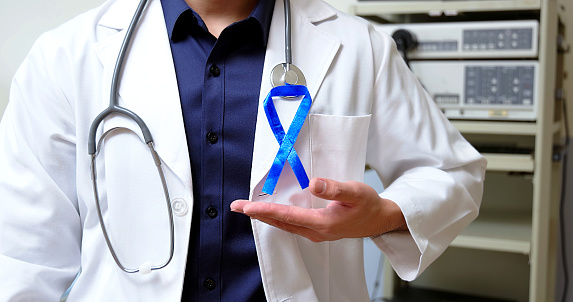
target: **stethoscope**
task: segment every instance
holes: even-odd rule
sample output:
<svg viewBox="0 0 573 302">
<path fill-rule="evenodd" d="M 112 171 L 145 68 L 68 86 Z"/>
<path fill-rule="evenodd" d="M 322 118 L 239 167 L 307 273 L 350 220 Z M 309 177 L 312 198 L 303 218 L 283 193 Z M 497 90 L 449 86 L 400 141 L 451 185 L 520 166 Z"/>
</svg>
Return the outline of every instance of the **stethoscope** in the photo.
<svg viewBox="0 0 573 302">
<path fill-rule="evenodd" d="M 161 161 L 154 147 L 152 135 L 144 122 L 138 115 L 126 108 L 119 105 L 118 92 L 121 75 L 125 60 L 136 29 L 148 0 L 141 0 L 128 28 L 118 55 L 111 83 L 109 106 L 95 118 L 89 130 L 88 147 L 88 153 L 91 157 L 91 177 L 99 222 L 108 248 L 114 260 L 121 270 L 127 273 L 135 273 L 146 274 L 152 271 L 164 268 L 171 262 L 174 254 L 174 223 L 169 194 L 164 174 L 161 165 Z M 143 134 L 143 140 L 149 148 L 161 180 L 168 212 L 170 229 L 170 251 L 168 259 L 160 265 L 153 265 L 149 261 L 142 264 L 137 268 L 127 268 L 120 261 L 112 244 L 104 222 L 100 204 L 97 182 L 96 158 L 100 151 L 104 138 L 110 133 L 120 128 L 113 128 L 103 133 L 96 145 L 96 132 L 102 121 L 112 114 L 121 114 L 137 123 Z M 273 87 L 288 85 L 299 85 L 306 86 L 306 80 L 301 70 L 292 64 L 290 8 L 290 0 L 284 0 L 285 34 L 285 63 L 280 63 L 271 70 L 271 82 Z"/>
</svg>

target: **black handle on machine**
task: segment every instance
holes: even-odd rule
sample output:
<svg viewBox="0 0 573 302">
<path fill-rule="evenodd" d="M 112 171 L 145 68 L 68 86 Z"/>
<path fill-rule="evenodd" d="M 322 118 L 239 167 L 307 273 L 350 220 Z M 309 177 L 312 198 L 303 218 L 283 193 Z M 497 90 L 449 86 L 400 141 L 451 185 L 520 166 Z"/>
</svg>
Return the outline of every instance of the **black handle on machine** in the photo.
<svg viewBox="0 0 573 302">
<path fill-rule="evenodd" d="M 416 37 L 409 31 L 404 29 L 398 29 L 392 34 L 392 38 L 393 38 L 397 46 L 398 51 L 400 51 L 408 67 L 410 67 L 409 63 L 408 52 L 416 48 L 418 44 Z"/>
</svg>

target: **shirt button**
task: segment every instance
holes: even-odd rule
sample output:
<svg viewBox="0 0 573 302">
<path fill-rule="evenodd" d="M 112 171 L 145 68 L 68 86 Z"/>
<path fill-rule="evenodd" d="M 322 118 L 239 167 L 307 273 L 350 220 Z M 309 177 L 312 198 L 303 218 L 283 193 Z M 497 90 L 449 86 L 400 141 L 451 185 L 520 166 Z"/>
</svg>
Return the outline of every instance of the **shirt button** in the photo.
<svg viewBox="0 0 573 302">
<path fill-rule="evenodd" d="M 217 77 L 220 75 L 220 70 L 216 65 L 212 65 L 209 70 L 209 72 L 210 72 L 212 76 Z"/>
<path fill-rule="evenodd" d="M 211 206 L 209 206 L 206 210 L 206 215 L 207 213 L 208 217 L 212 218 L 216 218 L 218 214 L 217 210 L 215 210 L 217 209 Z"/>
<path fill-rule="evenodd" d="M 178 216 L 184 216 L 187 214 L 188 210 L 188 206 L 185 200 L 178 198 L 174 199 L 173 199 L 171 203 L 172 207 L 173 213 Z"/>
<path fill-rule="evenodd" d="M 216 288 L 216 284 L 214 280 L 211 278 L 209 278 L 205 280 L 204 279 L 203 286 L 210 291 L 214 290 Z"/>
<path fill-rule="evenodd" d="M 218 140 L 218 136 L 214 132 L 210 131 L 207 134 L 207 138 L 211 144 L 215 144 Z"/>
</svg>

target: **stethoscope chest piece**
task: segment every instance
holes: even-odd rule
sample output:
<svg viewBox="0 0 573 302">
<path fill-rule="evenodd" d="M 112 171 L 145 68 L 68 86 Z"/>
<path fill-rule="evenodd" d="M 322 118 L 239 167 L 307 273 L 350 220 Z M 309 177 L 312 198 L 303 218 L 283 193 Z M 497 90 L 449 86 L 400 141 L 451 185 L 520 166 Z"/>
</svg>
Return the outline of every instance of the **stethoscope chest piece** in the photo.
<svg viewBox="0 0 573 302">
<path fill-rule="evenodd" d="M 301 70 L 293 64 L 285 63 L 280 63 L 273 68 L 271 72 L 271 83 L 273 87 L 282 86 L 287 84 L 294 85 L 301 85 L 306 86 L 306 81 L 304 76 Z"/>
</svg>

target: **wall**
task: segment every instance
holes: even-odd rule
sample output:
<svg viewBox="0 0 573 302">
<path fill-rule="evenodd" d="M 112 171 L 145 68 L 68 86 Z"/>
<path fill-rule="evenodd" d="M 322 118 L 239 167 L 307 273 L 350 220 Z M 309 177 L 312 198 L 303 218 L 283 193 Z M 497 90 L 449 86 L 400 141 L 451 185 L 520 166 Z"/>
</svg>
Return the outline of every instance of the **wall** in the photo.
<svg viewBox="0 0 573 302">
<path fill-rule="evenodd" d="M 26 0 L 14 1 L 4 0 L 0 2 L 0 116 L 1 116 L 8 102 L 9 89 L 11 81 L 18 67 L 39 35 L 44 32 L 55 27 L 76 15 L 100 4 L 105 0 L 52 0 L 48 1 L 36 0 Z"/>
</svg>

